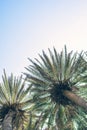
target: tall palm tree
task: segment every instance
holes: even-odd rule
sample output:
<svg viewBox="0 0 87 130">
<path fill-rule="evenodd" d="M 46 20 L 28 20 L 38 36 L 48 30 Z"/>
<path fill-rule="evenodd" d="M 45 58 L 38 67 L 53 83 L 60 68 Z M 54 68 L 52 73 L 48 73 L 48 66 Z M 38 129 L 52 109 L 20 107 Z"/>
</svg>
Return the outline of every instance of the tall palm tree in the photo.
<svg viewBox="0 0 87 130">
<path fill-rule="evenodd" d="M 25 81 L 23 81 L 22 77 L 18 78 L 14 77 L 12 73 L 10 77 L 7 77 L 5 72 L 4 70 L 4 75 L 2 77 L 3 81 L 0 85 L 0 122 L 2 126 L 2 130 L 24 130 L 24 128 L 29 119 L 29 114 L 28 112 L 30 108 L 29 103 L 30 103 L 29 94 L 29 88 L 27 88 L 27 85 L 25 89 Z"/>
<path fill-rule="evenodd" d="M 27 72 L 23 74 L 25 74 L 28 82 L 34 84 L 31 88 L 31 92 L 33 99 L 32 99 L 35 104 L 33 108 L 33 111 L 35 111 L 40 114 L 43 112 L 42 117 L 41 123 L 40 124 L 40 128 L 42 129 L 45 123 L 45 127 L 47 126 L 49 130 L 54 130 L 54 128 L 60 130 L 82 130 L 87 129 L 87 114 L 86 116 L 87 110 L 87 63 L 85 59 L 86 57 L 85 52 L 81 52 L 79 55 L 77 52 L 73 53 L 73 51 L 69 52 L 68 54 L 67 50 L 66 45 L 64 49 L 59 53 L 57 52 L 55 48 L 53 48 L 53 52 L 49 49 L 49 55 L 48 55 L 43 51 L 42 50 L 42 55 L 39 54 L 39 61 L 36 57 L 34 61 L 30 59 L 28 60 L 30 60 L 32 64 L 28 67 L 26 68 Z"/>
</svg>

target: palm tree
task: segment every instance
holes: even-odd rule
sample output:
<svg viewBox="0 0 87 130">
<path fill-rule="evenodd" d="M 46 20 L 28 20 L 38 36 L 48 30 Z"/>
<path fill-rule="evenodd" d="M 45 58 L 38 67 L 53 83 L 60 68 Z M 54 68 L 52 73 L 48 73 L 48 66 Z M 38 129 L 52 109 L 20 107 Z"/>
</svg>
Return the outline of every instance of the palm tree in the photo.
<svg viewBox="0 0 87 130">
<path fill-rule="evenodd" d="M 25 81 L 23 81 L 22 77 L 18 78 L 14 77 L 12 73 L 10 77 L 7 77 L 5 72 L 4 70 L 4 75 L 2 77 L 3 81 L 0 85 L 0 122 L 2 126 L 2 130 L 24 130 L 24 128 L 26 125 L 29 119 L 29 113 L 28 113 L 30 108 L 29 103 L 30 103 L 29 94 L 29 88 L 27 88 L 27 85 L 25 89 Z"/>
<path fill-rule="evenodd" d="M 42 55 L 39 54 L 40 61 L 36 57 L 34 61 L 30 59 L 28 60 L 30 60 L 32 64 L 28 67 L 26 68 L 28 72 L 24 73 L 26 75 L 27 79 L 28 82 L 33 84 L 30 91 L 33 99 L 32 99 L 35 104 L 33 108 L 33 111 L 35 111 L 40 114 L 43 112 L 42 117 L 42 119 L 40 125 L 40 129 L 42 129 L 44 125 L 50 130 L 54 130 L 54 128 L 60 130 L 82 130 L 87 129 L 87 114 L 86 116 L 87 110 L 87 63 L 85 59 L 86 57 L 85 52 L 81 52 L 79 55 L 78 52 L 73 53 L 73 51 L 72 51 L 68 53 L 65 45 L 64 51 L 63 49 L 60 53 L 57 52 L 55 48 L 53 48 L 53 52 L 49 49 L 49 55 L 48 55 L 43 51 L 42 50 Z"/>
</svg>

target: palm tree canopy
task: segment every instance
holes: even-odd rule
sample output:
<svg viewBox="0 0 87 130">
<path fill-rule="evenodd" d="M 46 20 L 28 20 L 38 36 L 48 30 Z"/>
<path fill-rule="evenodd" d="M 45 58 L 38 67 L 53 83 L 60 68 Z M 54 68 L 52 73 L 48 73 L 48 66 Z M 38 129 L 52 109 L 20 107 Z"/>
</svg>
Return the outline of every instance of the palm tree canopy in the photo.
<svg viewBox="0 0 87 130">
<path fill-rule="evenodd" d="M 23 74 L 27 75 L 26 76 L 29 83 L 33 84 L 30 91 L 33 99 L 32 99 L 35 104 L 33 108 L 33 111 L 35 111 L 40 114 L 42 113 L 42 119 L 40 125 L 41 129 L 45 123 L 45 127 L 47 124 L 47 127 L 52 129 L 53 126 L 53 129 L 55 125 L 58 125 L 58 128 L 64 130 L 82 130 L 82 128 L 87 129 L 87 118 L 86 111 L 64 96 L 63 92 L 66 90 L 67 90 L 76 94 L 85 99 L 86 102 L 87 100 L 87 63 L 85 59 L 86 57 L 85 52 L 78 53 L 78 52 L 73 53 L 73 51 L 72 51 L 68 53 L 66 47 L 65 45 L 64 51 L 63 49 L 60 53 L 57 52 L 55 48 L 54 47 L 52 52 L 50 49 L 48 49 L 49 53 L 49 55 L 48 55 L 43 51 L 42 50 L 42 55 L 39 54 L 39 56 L 40 60 L 39 61 L 36 57 L 34 61 L 30 59 L 28 60 L 30 60 L 32 64 L 28 67 L 26 68 L 28 72 Z"/>
<path fill-rule="evenodd" d="M 16 125 L 17 130 L 18 130 L 18 129 L 22 123 L 23 127 L 24 127 L 27 122 L 29 117 L 29 113 L 28 113 L 30 108 L 29 104 L 30 106 L 29 92 L 29 88 L 25 88 L 25 81 L 22 80 L 22 77 L 18 78 L 14 77 L 12 73 L 10 77 L 7 77 L 5 72 L 4 70 L 4 75 L 2 77 L 3 81 L 0 85 L 0 122 L 2 123 L 6 115 L 9 111 L 13 111 L 14 112 L 14 116 L 13 123 L 15 128 Z"/>
</svg>

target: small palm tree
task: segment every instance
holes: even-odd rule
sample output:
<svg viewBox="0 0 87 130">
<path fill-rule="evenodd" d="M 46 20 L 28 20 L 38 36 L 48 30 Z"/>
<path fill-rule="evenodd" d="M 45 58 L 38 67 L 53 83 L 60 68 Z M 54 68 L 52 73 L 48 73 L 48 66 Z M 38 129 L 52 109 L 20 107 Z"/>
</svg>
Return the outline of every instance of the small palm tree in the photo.
<svg viewBox="0 0 87 130">
<path fill-rule="evenodd" d="M 58 53 L 54 47 L 53 52 L 49 49 L 49 56 L 43 51 L 42 55 L 39 55 L 40 60 L 36 59 L 33 61 L 29 59 L 32 63 L 33 64 L 26 68 L 28 71 L 27 73 L 23 73 L 26 75 L 27 79 L 28 82 L 34 84 L 31 88 L 31 92 L 33 99 L 32 99 L 35 104 L 33 108 L 33 111 L 35 111 L 40 114 L 43 112 L 41 121 L 40 126 L 41 130 L 44 126 L 45 123 L 45 127 L 47 126 L 49 130 L 54 130 L 54 128 L 60 130 L 82 130 L 87 129 L 87 114 L 86 116 L 87 108 L 87 63 L 85 59 L 86 57 L 85 52 L 81 52 L 79 55 L 77 52 L 75 53 L 72 51 L 68 53 L 65 45 L 65 49 Z"/>
<path fill-rule="evenodd" d="M 28 112 L 30 107 L 29 105 L 30 101 L 29 98 L 29 94 L 28 89 L 30 88 L 25 88 L 25 80 L 24 82 L 21 76 L 19 79 L 18 79 L 11 74 L 11 76 L 7 78 L 5 71 L 4 70 L 4 75 L 2 77 L 3 81 L 0 85 L 0 122 L 2 126 L 2 130 L 24 130 L 24 128 L 26 124 L 27 123 L 29 118 L 29 114 Z"/>
</svg>

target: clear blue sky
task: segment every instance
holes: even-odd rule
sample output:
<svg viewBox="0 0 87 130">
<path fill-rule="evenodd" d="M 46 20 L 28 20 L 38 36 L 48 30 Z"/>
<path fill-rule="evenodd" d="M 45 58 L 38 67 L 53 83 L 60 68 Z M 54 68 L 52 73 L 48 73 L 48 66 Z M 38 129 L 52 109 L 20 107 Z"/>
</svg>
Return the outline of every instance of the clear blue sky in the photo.
<svg viewBox="0 0 87 130">
<path fill-rule="evenodd" d="M 29 65 L 29 63 L 27 59 L 28 57 L 32 58 L 37 57 L 38 53 L 41 53 L 42 49 L 47 50 L 47 48 L 52 48 L 54 45 L 57 50 L 61 50 L 63 48 L 64 44 L 66 44 L 68 49 L 71 50 L 87 50 L 87 0 L 0 0 L 0 79 L 1 81 L 1 76 L 3 73 L 3 69 L 5 68 L 8 75 L 12 72 L 16 75 L 19 75 L 26 70 L 23 68 Z"/>
</svg>

